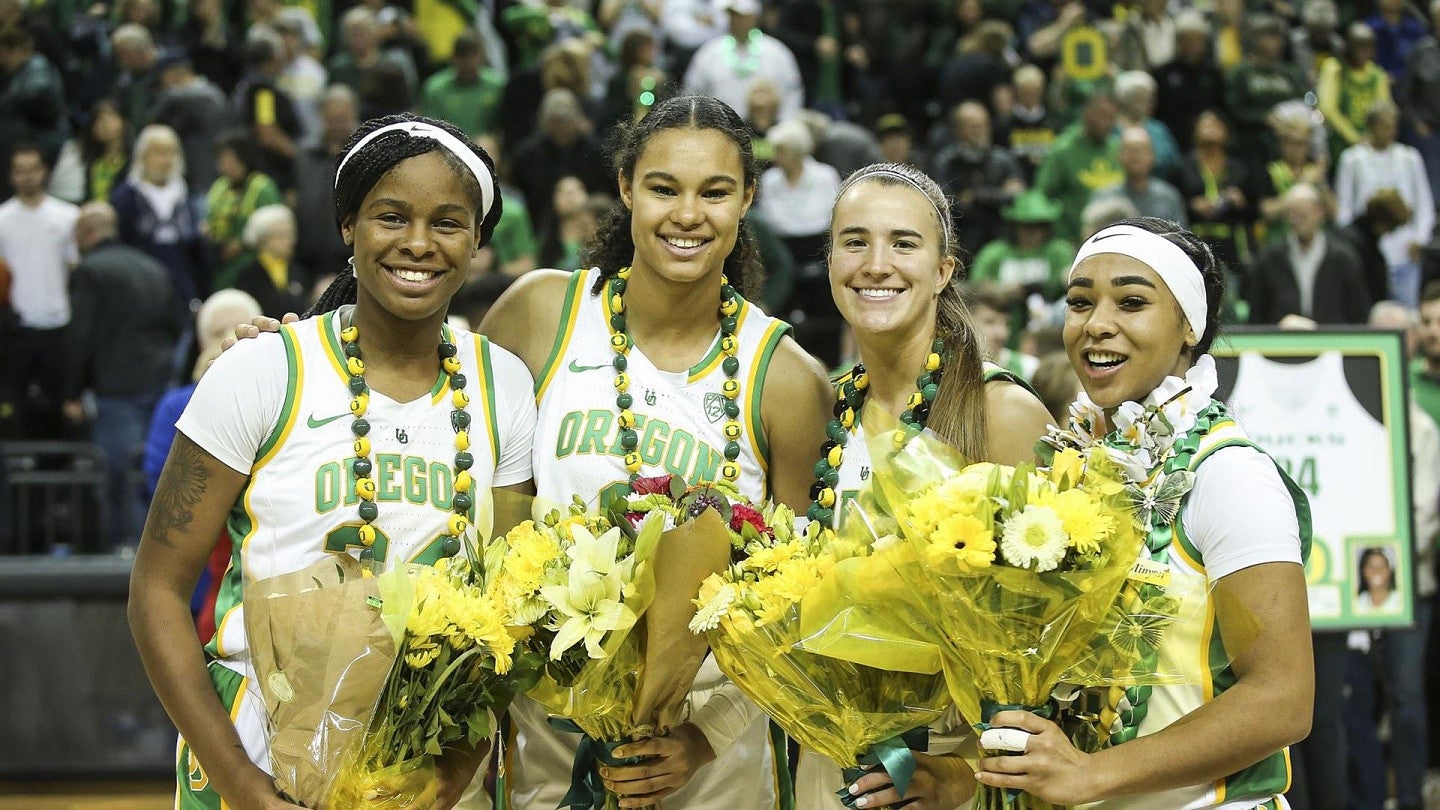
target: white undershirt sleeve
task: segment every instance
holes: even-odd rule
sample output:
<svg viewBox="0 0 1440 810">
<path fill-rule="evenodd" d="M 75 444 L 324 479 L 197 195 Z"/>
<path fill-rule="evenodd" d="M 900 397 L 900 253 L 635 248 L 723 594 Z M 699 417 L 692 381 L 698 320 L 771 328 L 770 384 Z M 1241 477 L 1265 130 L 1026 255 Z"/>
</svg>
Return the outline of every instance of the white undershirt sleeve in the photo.
<svg viewBox="0 0 1440 810">
<path fill-rule="evenodd" d="M 717 757 L 721 756 L 749 726 L 762 716 L 759 707 L 752 701 L 732 682 L 727 678 L 723 683 L 716 687 L 707 701 L 701 706 L 695 709 L 690 720 L 705 737 Z"/>
<path fill-rule="evenodd" d="M 493 486 L 507 486 L 533 479 L 532 449 L 537 420 L 537 408 L 533 394 L 534 386 L 533 378 L 528 369 L 518 357 L 491 342 L 489 349 L 495 392 L 499 449 L 499 458 L 493 478 Z"/>
<path fill-rule="evenodd" d="M 1201 554 L 1208 578 L 1213 582 L 1231 573 L 1262 563 L 1285 562 L 1301 563 L 1298 520 L 1292 499 L 1273 461 L 1251 446 L 1231 446 L 1220 449 L 1200 464 L 1182 519 L 1185 533 Z"/>
<path fill-rule="evenodd" d="M 279 334 L 265 333 L 254 339 L 242 340 L 219 356 L 198 383 L 194 393 L 176 425 L 177 429 L 198 446 L 229 467 L 244 475 L 251 473 L 259 449 L 276 425 L 285 401 L 289 371 L 283 342 Z"/>
</svg>

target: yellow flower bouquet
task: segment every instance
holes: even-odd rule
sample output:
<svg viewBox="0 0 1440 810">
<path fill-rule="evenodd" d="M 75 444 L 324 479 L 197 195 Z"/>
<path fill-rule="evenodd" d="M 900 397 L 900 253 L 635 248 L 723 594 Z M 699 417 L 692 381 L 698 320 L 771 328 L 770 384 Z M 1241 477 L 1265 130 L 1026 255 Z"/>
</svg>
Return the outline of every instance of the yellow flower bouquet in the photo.
<svg viewBox="0 0 1440 810">
<path fill-rule="evenodd" d="M 706 508 L 677 527 L 662 514 L 630 513 L 623 501 L 612 498 L 603 514 L 589 511 L 578 501 L 567 508 L 537 508 L 535 518 L 519 525 L 505 536 L 498 587 L 509 608 L 533 622 L 536 632 L 529 644 L 546 658 L 543 676 L 529 694 L 550 713 L 555 726 L 584 735 L 576 756 L 575 779 L 561 806 L 607 808 L 617 807 L 618 799 L 603 788 L 597 765 L 617 762 L 610 752 L 625 742 L 668 731 L 682 712 L 683 702 L 706 650 L 692 639 L 685 627 L 694 611 L 688 600 L 706 574 L 724 566 L 730 547 L 718 514 Z"/>
<path fill-rule="evenodd" d="M 776 522 L 773 534 L 750 539 L 743 558 L 705 581 L 695 602 L 699 609 L 690 628 L 706 635 L 720 669 L 802 746 L 829 757 L 853 781 L 866 767 L 885 767 L 903 796 L 916 765 L 910 749 L 924 749 L 928 725 L 943 715 L 950 702 L 942 675 L 939 655 L 933 644 L 882 632 L 873 620 L 876 607 L 915 616 L 906 584 L 888 575 L 894 563 L 873 552 L 869 545 L 844 542 L 815 522 L 800 535 Z M 843 793 L 840 798 L 848 805 L 856 798 Z M 844 648 L 844 658 L 832 655 L 837 648 Z"/>
<path fill-rule="evenodd" d="M 1176 682 L 1182 675 L 1155 671 L 1156 651 L 1173 622 L 1194 604 L 1181 587 L 1153 589 L 1145 600 L 1125 584 L 1133 577 L 1159 577 L 1139 559 L 1144 538 L 1117 468 L 1105 453 L 1058 452 L 1047 469 L 968 463 L 958 452 L 930 434 L 918 433 L 894 442 L 891 430 L 877 430 L 872 438 L 873 484 L 853 506 L 857 515 L 846 523 L 866 527 L 885 546 L 899 542 L 906 550 L 892 553 L 898 575 L 911 580 L 924 621 L 897 614 L 878 617 L 899 635 L 912 627 L 916 639 L 936 644 L 954 705 L 978 733 L 987 730 L 994 713 L 1015 708 L 1054 718 L 1058 707 L 1052 695 L 1061 684 L 1123 687 L 1141 683 Z M 975 808 L 1042 808 L 1050 806 L 1026 794 L 1013 795 L 980 786 Z M 884 421 L 884 414 L 866 412 L 867 427 Z M 829 654 L 847 656 L 842 646 Z"/>
<path fill-rule="evenodd" d="M 436 757 L 480 748 L 494 733 L 496 716 L 537 681 L 544 661 L 523 643 L 531 635 L 530 620 L 511 611 L 496 586 L 497 541 L 481 542 L 473 526 L 462 540 L 463 554 L 430 565 L 406 564 L 386 569 L 339 554 L 303 570 L 248 584 L 244 611 L 251 656 L 269 719 L 271 765 L 278 789 L 304 806 L 394 808 L 424 805 L 439 792 Z M 488 493 L 478 511 L 488 528 L 494 503 Z"/>
</svg>

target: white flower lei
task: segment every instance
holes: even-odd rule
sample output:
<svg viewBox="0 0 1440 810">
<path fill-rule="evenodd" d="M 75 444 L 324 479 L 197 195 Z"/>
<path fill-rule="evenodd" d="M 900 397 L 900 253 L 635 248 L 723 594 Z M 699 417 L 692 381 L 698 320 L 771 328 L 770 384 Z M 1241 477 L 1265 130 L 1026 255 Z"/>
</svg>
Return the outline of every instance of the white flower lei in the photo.
<svg viewBox="0 0 1440 810">
<path fill-rule="evenodd" d="M 1106 434 L 1105 412 L 1082 391 L 1071 406 L 1068 431 L 1052 427 L 1044 442 L 1055 448 L 1073 447 L 1085 452 L 1101 447 L 1119 467 L 1126 480 L 1128 491 L 1137 508 L 1137 517 L 1148 531 L 1158 516 L 1163 523 L 1173 521 L 1181 497 L 1193 484 L 1193 475 L 1187 472 L 1165 475 L 1162 469 L 1175 450 L 1175 445 L 1194 427 L 1199 412 L 1208 406 L 1219 383 L 1213 358 L 1207 354 L 1200 356 L 1183 377 L 1167 376 L 1142 402 L 1126 401 L 1117 408 L 1113 416 L 1114 432 Z"/>
</svg>

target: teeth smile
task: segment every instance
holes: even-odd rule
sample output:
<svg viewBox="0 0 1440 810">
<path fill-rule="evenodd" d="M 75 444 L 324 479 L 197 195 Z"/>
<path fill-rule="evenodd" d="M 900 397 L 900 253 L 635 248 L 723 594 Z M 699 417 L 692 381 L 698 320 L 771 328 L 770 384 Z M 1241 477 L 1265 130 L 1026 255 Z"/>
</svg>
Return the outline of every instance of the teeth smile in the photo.
<svg viewBox="0 0 1440 810">
<path fill-rule="evenodd" d="M 413 270 L 404 270 L 396 269 L 391 272 L 403 280 L 411 282 L 422 282 L 427 281 L 437 274 L 433 272 Z"/>
<path fill-rule="evenodd" d="M 666 237 L 666 241 L 673 246 L 683 249 L 695 248 L 704 244 L 706 240 L 695 238 L 686 238 Z"/>
<path fill-rule="evenodd" d="M 857 292 L 861 297 L 872 300 L 887 300 L 896 296 L 901 292 L 899 290 L 886 288 L 857 288 Z"/>
<path fill-rule="evenodd" d="M 1127 359 L 1124 355 L 1108 352 L 1095 352 L 1087 352 L 1085 356 L 1087 361 L 1094 365 L 1107 366 L 1116 365 Z"/>
</svg>

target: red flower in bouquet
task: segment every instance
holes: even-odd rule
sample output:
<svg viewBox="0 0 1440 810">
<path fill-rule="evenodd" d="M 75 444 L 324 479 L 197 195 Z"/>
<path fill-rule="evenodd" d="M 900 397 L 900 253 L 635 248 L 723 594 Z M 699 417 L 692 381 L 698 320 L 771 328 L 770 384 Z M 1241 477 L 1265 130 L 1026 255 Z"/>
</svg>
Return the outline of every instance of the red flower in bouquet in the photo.
<svg viewBox="0 0 1440 810">
<path fill-rule="evenodd" d="M 637 495 L 642 496 L 656 494 L 670 496 L 671 490 L 673 475 L 668 474 L 656 476 L 639 477 L 630 482 L 631 490 Z"/>
<path fill-rule="evenodd" d="M 732 512 L 729 526 L 731 530 L 737 533 L 742 532 L 745 524 L 751 525 L 761 535 L 773 536 L 774 532 L 766 523 L 762 512 L 749 505 L 739 502 L 732 504 Z"/>
</svg>

